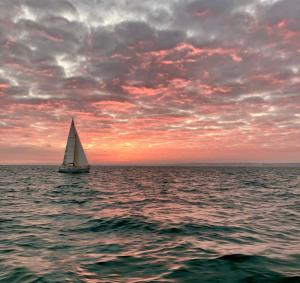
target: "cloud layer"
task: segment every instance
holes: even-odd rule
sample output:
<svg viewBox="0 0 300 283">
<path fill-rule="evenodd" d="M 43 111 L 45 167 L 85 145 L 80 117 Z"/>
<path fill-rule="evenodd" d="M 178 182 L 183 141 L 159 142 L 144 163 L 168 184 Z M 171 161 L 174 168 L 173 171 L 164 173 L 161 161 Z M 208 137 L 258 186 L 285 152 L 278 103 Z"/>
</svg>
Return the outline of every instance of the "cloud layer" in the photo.
<svg viewBox="0 0 300 283">
<path fill-rule="evenodd" d="M 297 0 L 216 0 L 162 1 L 114 0 L 110 1 L 90 0 L 1 0 L 0 8 L 0 163 L 38 163 L 61 162 L 70 117 L 76 117 L 81 138 L 93 163 L 146 163 L 255 161 L 260 162 L 299 162 L 300 112 L 300 6 Z"/>
</svg>

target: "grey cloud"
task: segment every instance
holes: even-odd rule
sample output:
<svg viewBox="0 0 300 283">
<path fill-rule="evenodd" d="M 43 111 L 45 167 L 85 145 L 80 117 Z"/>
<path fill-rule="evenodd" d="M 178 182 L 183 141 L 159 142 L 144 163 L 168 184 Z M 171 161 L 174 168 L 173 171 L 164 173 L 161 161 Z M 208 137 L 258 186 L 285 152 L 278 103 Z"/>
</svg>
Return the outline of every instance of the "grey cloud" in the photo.
<svg viewBox="0 0 300 283">
<path fill-rule="evenodd" d="M 42 1 L 38 0 L 26 0 L 21 4 L 24 5 L 28 10 L 29 8 L 30 12 L 39 17 L 43 17 L 49 15 L 59 15 L 66 16 L 66 13 L 69 13 L 75 17 L 78 17 L 78 13 L 76 8 L 74 6 L 71 1 L 61 0 Z"/>
<path fill-rule="evenodd" d="M 9 88 L 2 90 L 5 95 L 0 96 L 0 103 L 24 103 L 28 104 L 61 103 L 71 110 L 80 110 L 102 115 L 92 104 L 101 101 L 129 102 L 136 106 L 132 112 L 127 114 L 128 119 L 163 116 L 190 117 L 206 114 L 209 121 L 210 116 L 218 116 L 221 120 L 236 122 L 223 128 L 242 127 L 251 114 L 262 111 L 267 107 L 279 105 L 292 113 L 297 113 L 299 87 L 299 29 L 296 18 L 300 14 L 298 0 L 279 1 L 272 5 L 263 5 L 259 1 L 217 0 L 182 1 L 167 1 L 163 4 L 156 1 L 29 1 L 0 1 L 0 42 L 1 46 L 0 59 L 0 82 L 12 84 Z M 285 28 L 294 34 L 287 40 L 275 27 L 281 20 L 287 20 Z M 292 119 L 286 113 L 281 116 L 281 110 L 277 110 L 273 116 L 280 116 L 280 121 Z M 145 89 L 144 95 L 133 94 L 133 87 Z M 147 88 L 158 91 L 155 95 L 146 95 Z M 174 86 L 174 80 L 183 80 L 183 86 Z M 268 122 L 275 124 L 279 121 L 270 115 Z M 263 93 L 269 93 L 269 99 L 263 98 Z M 230 106 L 230 112 L 235 112 L 239 115 L 228 114 Z M 32 90 L 36 96 L 30 97 Z M 26 15 L 26 6 L 30 15 Z M 261 121 L 255 118 L 255 123 Z"/>
</svg>

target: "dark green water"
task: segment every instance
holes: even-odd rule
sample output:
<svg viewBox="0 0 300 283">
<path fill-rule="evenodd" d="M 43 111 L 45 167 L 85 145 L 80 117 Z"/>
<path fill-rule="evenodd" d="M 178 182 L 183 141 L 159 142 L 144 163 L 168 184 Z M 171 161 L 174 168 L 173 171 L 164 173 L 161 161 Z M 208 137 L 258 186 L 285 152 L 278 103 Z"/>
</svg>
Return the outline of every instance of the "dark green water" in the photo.
<svg viewBox="0 0 300 283">
<path fill-rule="evenodd" d="M 0 166 L 0 282 L 90 282 L 226 282 L 230 283 L 243 282 L 284 282 L 289 283 L 300 282 L 300 168 L 210 167 L 94 167 L 89 175 L 70 175 L 58 174 L 55 167 L 13 166 Z"/>
</svg>

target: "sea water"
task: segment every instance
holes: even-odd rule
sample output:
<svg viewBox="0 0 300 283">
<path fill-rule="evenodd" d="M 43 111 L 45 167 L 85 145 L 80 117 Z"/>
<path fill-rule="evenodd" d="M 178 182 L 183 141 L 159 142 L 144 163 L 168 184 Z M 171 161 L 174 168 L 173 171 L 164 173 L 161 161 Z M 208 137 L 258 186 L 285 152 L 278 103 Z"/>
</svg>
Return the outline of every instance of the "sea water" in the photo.
<svg viewBox="0 0 300 283">
<path fill-rule="evenodd" d="M 78 175 L 58 174 L 56 166 L 0 166 L 0 282 L 92 282 L 229 282 L 267 282 L 300 282 L 300 167 L 216 167 L 92 167 L 91 173 Z"/>
</svg>

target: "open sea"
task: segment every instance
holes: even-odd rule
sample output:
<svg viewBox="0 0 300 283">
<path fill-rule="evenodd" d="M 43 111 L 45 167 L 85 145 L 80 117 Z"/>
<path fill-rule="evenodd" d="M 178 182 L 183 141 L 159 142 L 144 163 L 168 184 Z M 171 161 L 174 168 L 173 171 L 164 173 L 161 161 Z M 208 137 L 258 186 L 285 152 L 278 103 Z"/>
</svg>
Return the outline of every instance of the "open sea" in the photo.
<svg viewBox="0 0 300 283">
<path fill-rule="evenodd" d="M 289 283 L 300 282 L 300 167 L 236 167 L 92 167 L 90 174 L 75 175 L 59 174 L 56 166 L 0 166 L 0 282 L 16 283 L 43 282 L 86 282 L 90 283 L 137 282 L 204 282 Z"/>
</svg>

